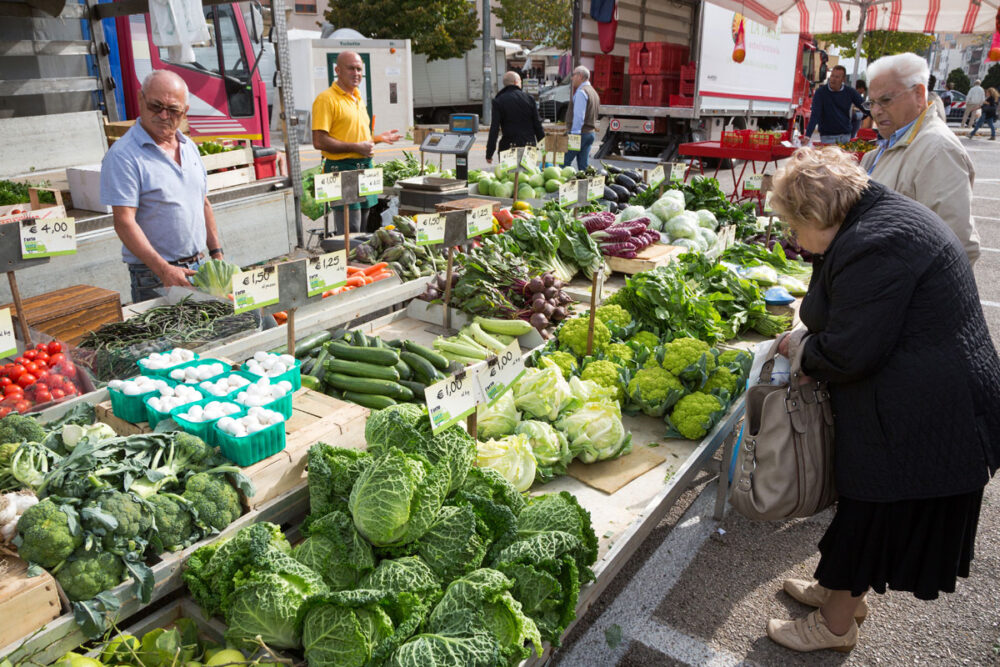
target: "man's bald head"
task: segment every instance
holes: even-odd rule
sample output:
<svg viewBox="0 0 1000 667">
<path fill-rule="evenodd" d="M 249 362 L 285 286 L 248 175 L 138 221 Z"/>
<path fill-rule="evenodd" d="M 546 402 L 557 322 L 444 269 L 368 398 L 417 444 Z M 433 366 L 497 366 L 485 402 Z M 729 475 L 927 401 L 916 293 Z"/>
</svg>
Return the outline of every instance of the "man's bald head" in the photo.
<svg viewBox="0 0 1000 667">
<path fill-rule="evenodd" d="M 502 82 L 503 86 L 521 86 L 521 77 L 517 72 L 509 71 L 504 74 L 502 78 Z"/>
<path fill-rule="evenodd" d="M 170 93 L 182 95 L 185 105 L 189 96 L 187 84 L 180 76 L 173 72 L 168 70 L 154 70 L 144 78 L 141 87 L 142 93 L 148 98 Z"/>
<path fill-rule="evenodd" d="M 348 93 L 352 93 L 355 88 L 360 84 L 364 74 L 364 64 L 362 58 L 358 53 L 351 51 L 344 51 L 338 55 L 335 69 L 337 76 L 337 84 Z"/>
</svg>

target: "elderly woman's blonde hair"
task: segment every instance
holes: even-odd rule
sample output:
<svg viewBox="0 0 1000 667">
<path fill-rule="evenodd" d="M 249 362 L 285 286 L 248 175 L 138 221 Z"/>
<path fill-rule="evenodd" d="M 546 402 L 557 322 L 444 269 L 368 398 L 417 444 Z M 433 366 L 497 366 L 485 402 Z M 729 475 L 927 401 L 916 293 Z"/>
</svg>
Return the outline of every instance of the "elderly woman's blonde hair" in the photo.
<svg viewBox="0 0 1000 667">
<path fill-rule="evenodd" d="M 838 225 L 842 223 L 848 211 L 859 200 L 870 179 L 852 155 L 836 147 L 809 148 L 805 147 L 794 152 L 789 161 L 776 172 L 772 185 L 771 206 L 785 219 L 794 223 L 807 223 L 821 229 Z"/>
</svg>

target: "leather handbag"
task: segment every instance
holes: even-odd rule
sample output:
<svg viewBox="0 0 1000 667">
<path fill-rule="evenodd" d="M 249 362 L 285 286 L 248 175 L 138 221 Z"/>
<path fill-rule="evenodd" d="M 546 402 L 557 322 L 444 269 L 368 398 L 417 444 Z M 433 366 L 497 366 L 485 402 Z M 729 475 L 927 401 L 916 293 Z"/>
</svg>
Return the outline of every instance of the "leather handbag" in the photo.
<svg viewBox="0 0 1000 667">
<path fill-rule="evenodd" d="M 778 351 L 779 340 L 775 340 L 761 369 L 758 383 L 747 390 L 743 441 L 738 452 L 738 470 L 729 501 L 737 511 L 748 518 L 756 520 L 776 520 L 811 516 L 831 505 L 836 499 L 833 471 L 833 416 L 829 392 L 824 382 L 812 381 L 800 385 L 802 353 L 808 333 L 803 329 L 790 333 L 789 357 L 791 366 L 788 384 L 771 385 L 771 374 Z"/>
</svg>

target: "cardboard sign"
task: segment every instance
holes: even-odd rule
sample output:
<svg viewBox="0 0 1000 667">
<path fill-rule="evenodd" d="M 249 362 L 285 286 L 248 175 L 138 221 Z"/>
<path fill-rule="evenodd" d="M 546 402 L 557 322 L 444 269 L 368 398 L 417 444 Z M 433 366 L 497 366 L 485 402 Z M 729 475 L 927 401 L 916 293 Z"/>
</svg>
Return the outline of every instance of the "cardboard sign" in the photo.
<svg viewBox="0 0 1000 667">
<path fill-rule="evenodd" d="M 366 169 L 358 175 L 358 182 L 359 196 L 364 196 L 377 195 L 383 193 L 383 170 L 380 168 Z"/>
<path fill-rule="evenodd" d="M 268 266 L 235 273 L 232 279 L 232 286 L 235 314 L 251 311 L 277 303 L 279 299 L 278 273 L 275 266 Z"/>
<path fill-rule="evenodd" d="M 307 297 L 313 297 L 329 290 L 345 285 L 347 277 L 347 259 L 346 250 L 340 250 L 321 255 L 307 260 Z"/>
<path fill-rule="evenodd" d="M 433 433 L 437 433 L 455 424 L 459 421 L 469 416 L 477 407 L 479 395 L 476 373 L 471 369 L 456 376 L 453 376 L 425 388 L 425 398 L 427 405 Z"/>
<path fill-rule="evenodd" d="M 676 183 L 680 183 L 684 182 L 685 177 L 688 165 L 684 163 L 671 163 L 671 172 L 670 181 Z"/>
<path fill-rule="evenodd" d="M 499 163 L 502 169 L 507 170 L 515 168 L 517 165 L 517 153 L 516 149 L 507 149 L 509 150 L 499 152 Z"/>
<path fill-rule="evenodd" d="M 332 173 L 316 174 L 314 180 L 314 200 L 318 203 L 323 203 L 342 199 L 342 192 L 341 177 L 339 173 Z"/>
<path fill-rule="evenodd" d="M 22 255 L 23 259 L 40 258 L 76 254 L 77 250 L 75 224 L 75 218 L 47 218 L 39 220 L 29 218 L 20 221 L 20 235 Z"/>
<path fill-rule="evenodd" d="M 602 198 L 605 185 L 605 176 L 598 176 L 588 180 L 588 188 L 587 197 L 588 201 L 594 201 Z"/>
<path fill-rule="evenodd" d="M 17 352 L 16 338 L 13 325 L 11 312 L 9 308 L 4 308 L 0 310 L 0 357 L 12 357 L 16 356 Z"/>
<path fill-rule="evenodd" d="M 764 174 L 753 174 L 746 177 L 744 181 L 743 190 L 746 192 L 758 192 L 761 190 Z"/>
<path fill-rule="evenodd" d="M 655 168 L 646 172 L 648 185 L 652 188 L 658 187 L 665 179 L 665 173 L 662 165 L 657 165 Z"/>
<path fill-rule="evenodd" d="M 560 207 L 564 207 L 571 206 L 577 203 L 578 195 L 578 182 L 574 180 L 560 185 L 558 193 L 558 199 Z"/>
<path fill-rule="evenodd" d="M 440 214 L 417 214 L 415 218 L 417 245 L 433 245 L 443 243 L 445 237 L 446 223 L 446 217 Z"/>
<path fill-rule="evenodd" d="M 532 167 L 537 167 L 539 160 L 539 155 L 537 147 L 533 146 L 524 146 L 522 156 L 520 163 L 522 167 L 527 168 Z"/>
<path fill-rule="evenodd" d="M 514 340 L 503 352 L 497 355 L 495 362 L 487 362 L 478 369 L 477 378 L 484 401 L 491 406 L 525 373 L 524 359 L 521 353 L 519 341 Z"/>
</svg>

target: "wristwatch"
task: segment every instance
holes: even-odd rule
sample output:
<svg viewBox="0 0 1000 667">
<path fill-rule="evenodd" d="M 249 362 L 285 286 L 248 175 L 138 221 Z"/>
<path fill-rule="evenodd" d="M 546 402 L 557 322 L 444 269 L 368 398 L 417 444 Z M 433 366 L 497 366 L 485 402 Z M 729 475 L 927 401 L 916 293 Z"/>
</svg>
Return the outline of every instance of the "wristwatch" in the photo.
<svg viewBox="0 0 1000 667">
<path fill-rule="evenodd" d="M 218 255 L 222 255 L 223 252 L 221 248 L 215 248 L 213 249 L 209 249 L 209 256 L 211 257 L 218 254 Z"/>
</svg>

